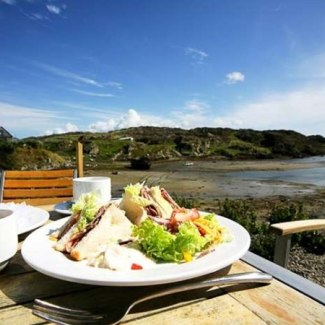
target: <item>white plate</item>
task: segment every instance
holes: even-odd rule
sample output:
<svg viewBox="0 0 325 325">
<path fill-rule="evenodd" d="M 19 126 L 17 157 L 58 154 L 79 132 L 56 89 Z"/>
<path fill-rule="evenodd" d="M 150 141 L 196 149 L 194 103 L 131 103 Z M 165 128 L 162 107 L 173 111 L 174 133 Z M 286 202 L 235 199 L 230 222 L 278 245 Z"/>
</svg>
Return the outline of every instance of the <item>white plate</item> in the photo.
<svg viewBox="0 0 325 325">
<path fill-rule="evenodd" d="M 67 215 L 71 215 L 71 208 L 74 203 L 75 202 L 70 201 L 67 201 L 59 203 L 54 206 L 54 211 L 55 211 L 61 214 Z"/>
<path fill-rule="evenodd" d="M 46 223 L 49 218 L 49 213 L 42 209 L 35 207 L 27 205 L 24 203 L 18 204 L 12 202 L 8 203 L 0 203 L 0 208 L 6 208 L 15 211 L 17 228 L 18 235 L 28 232 L 37 228 L 41 226 Z"/>
<path fill-rule="evenodd" d="M 70 260 L 63 254 L 53 249 L 54 242 L 50 240 L 48 235 L 54 230 L 58 229 L 68 218 L 65 218 L 46 225 L 32 233 L 28 237 L 24 242 L 22 248 L 22 255 L 25 260 L 30 266 L 38 271 L 50 276 L 68 281 L 95 285 L 114 286 L 140 286 L 176 282 L 211 273 L 228 266 L 243 256 L 248 250 L 250 243 L 250 237 L 247 231 L 240 225 L 229 219 L 220 216 L 216 216 L 222 225 L 226 226 L 230 231 L 233 237 L 231 242 L 222 244 L 216 247 L 216 249 L 210 253 L 190 262 L 181 264 L 165 263 L 158 264 L 150 269 L 123 271 L 114 271 L 107 269 L 91 267 L 86 265 L 85 261 L 78 262 Z"/>
</svg>

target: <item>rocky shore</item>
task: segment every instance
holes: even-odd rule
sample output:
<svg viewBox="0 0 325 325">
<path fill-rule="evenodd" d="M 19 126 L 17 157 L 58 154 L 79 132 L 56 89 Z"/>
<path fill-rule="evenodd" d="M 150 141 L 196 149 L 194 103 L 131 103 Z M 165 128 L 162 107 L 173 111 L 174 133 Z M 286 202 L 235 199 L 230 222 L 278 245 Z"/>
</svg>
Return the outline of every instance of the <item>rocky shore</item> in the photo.
<svg viewBox="0 0 325 325">
<path fill-rule="evenodd" d="M 123 163 L 117 170 L 86 170 L 85 174 L 90 176 L 103 175 L 110 176 L 112 180 L 112 195 L 120 198 L 125 185 L 145 180 L 149 184 L 159 184 L 167 188 L 170 193 L 175 193 L 177 196 L 194 199 L 202 210 L 214 212 L 218 211 L 220 202 L 226 198 L 248 200 L 257 210 L 262 218 L 272 205 L 279 203 L 288 204 L 302 202 L 307 213 L 314 218 L 325 218 L 325 188 L 317 186 L 296 183 L 296 184 L 275 180 L 271 182 L 264 182 L 244 181 L 238 178 L 226 177 L 225 174 L 234 171 L 257 170 L 267 171 L 274 170 L 288 170 L 318 167 L 312 162 L 304 164 L 291 161 L 275 161 L 241 161 L 197 162 L 186 167 L 183 162 L 165 163 L 165 162 L 154 164 L 149 171 L 138 171 L 129 169 Z M 325 255 L 310 254 L 297 245 L 291 248 L 288 269 L 320 285 L 325 286 Z"/>
</svg>

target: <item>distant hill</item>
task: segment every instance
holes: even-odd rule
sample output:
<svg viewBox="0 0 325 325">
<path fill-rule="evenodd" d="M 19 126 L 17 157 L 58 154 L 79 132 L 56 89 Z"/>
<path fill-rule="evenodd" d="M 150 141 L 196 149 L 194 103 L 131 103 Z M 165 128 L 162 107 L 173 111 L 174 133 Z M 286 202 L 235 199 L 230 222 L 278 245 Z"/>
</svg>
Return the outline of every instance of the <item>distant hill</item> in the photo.
<svg viewBox="0 0 325 325">
<path fill-rule="evenodd" d="M 0 143 L 0 153 L 7 159 L 0 160 L 0 168 L 26 168 L 30 165 L 73 165 L 75 157 L 75 144 L 78 139 L 84 143 L 85 160 L 87 164 L 95 166 L 99 164 L 130 160 L 145 157 L 153 161 L 157 160 L 189 158 L 234 159 L 260 159 L 283 158 L 294 158 L 319 155 L 325 155 L 325 138 L 319 135 L 311 136 L 306 136 L 291 130 L 278 130 L 258 131 L 250 129 L 208 128 L 198 128 L 187 130 L 177 128 L 155 127 L 136 127 L 101 133 L 79 132 L 28 138 L 12 143 Z M 16 159 L 19 151 L 19 163 Z M 43 158 L 40 159 L 40 151 Z"/>
</svg>

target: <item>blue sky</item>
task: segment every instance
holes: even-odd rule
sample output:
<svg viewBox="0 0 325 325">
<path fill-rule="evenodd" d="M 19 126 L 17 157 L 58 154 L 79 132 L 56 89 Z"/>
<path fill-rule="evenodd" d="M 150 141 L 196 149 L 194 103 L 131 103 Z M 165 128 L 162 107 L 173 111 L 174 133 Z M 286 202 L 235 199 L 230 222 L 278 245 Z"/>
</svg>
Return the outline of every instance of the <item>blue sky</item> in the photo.
<svg viewBox="0 0 325 325">
<path fill-rule="evenodd" d="M 248 1 L 232 0 L 227 1 L 215 0 L 95 0 L 57 0 L 0 0 L 0 125 L 19 138 L 72 131 L 106 131 L 133 126 L 148 125 L 190 128 L 206 126 L 213 127 L 250 128 L 259 130 L 274 129 L 292 129 L 307 135 L 316 134 L 325 135 L 325 0 L 252 0 Z"/>
</svg>

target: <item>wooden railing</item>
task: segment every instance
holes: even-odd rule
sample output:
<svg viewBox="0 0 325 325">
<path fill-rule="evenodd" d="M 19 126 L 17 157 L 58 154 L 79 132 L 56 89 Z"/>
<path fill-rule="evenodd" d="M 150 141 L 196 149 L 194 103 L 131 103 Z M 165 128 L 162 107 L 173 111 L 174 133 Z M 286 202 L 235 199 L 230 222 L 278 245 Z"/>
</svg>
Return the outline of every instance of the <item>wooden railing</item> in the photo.
<svg viewBox="0 0 325 325">
<path fill-rule="evenodd" d="M 311 231 L 316 230 L 325 229 L 325 219 L 311 219 L 305 220 L 294 221 L 272 224 L 271 229 L 276 235 L 276 240 L 274 252 L 274 256 L 273 261 L 278 264 L 284 267 L 287 267 L 291 244 L 291 238 L 292 234 L 299 233 L 305 231 Z"/>
</svg>

